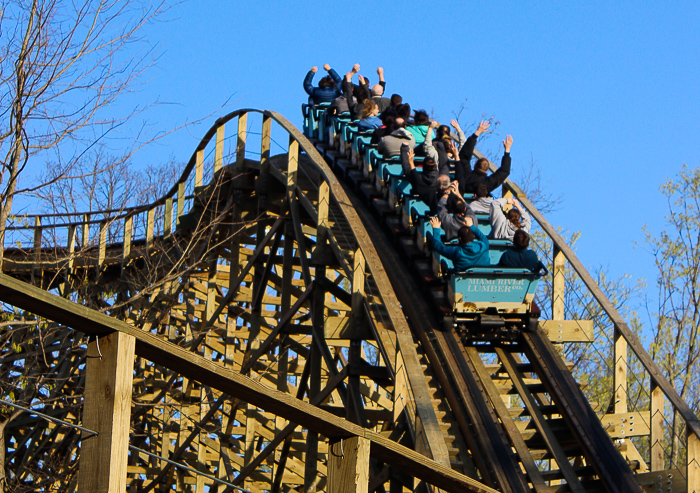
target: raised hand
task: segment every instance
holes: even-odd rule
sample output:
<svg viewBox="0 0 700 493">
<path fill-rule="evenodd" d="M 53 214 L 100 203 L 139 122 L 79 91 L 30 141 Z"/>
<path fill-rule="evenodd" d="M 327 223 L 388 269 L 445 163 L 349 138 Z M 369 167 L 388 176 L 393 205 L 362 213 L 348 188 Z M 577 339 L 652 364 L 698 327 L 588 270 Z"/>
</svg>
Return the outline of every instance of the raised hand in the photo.
<svg viewBox="0 0 700 493">
<path fill-rule="evenodd" d="M 441 223 L 439 219 L 436 217 L 431 217 L 430 219 L 431 227 L 432 225 L 433 229 L 437 229 L 441 227 Z"/>
<path fill-rule="evenodd" d="M 316 66 L 315 66 L 311 68 L 311 72 L 316 73 L 318 71 L 318 67 Z"/>
<path fill-rule="evenodd" d="M 383 75 L 384 71 L 383 67 L 378 67 L 377 70 L 377 74 L 381 77 Z"/>
<path fill-rule="evenodd" d="M 490 122 L 488 121 L 481 121 L 477 129 L 474 133 L 478 136 L 482 134 L 487 131 L 490 126 Z"/>
<path fill-rule="evenodd" d="M 452 127 L 459 131 L 461 128 L 458 121 L 456 119 L 452 119 L 450 123 Z"/>
<path fill-rule="evenodd" d="M 429 126 L 430 129 L 434 129 L 438 127 L 440 123 L 435 120 L 431 120 Z"/>
<path fill-rule="evenodd" d="M 358 80 L 360 84 L 360 85 L 364 85 L 365 83 L 365 79 L 362 75 L 358 75 Z"/>
<path fill-rule="evenodd" d="M 331 70 L 331 66 L 330 65 L 326 63 L 327 64 L 324 64 L 323 68 L 325 69 L 323 70 L 329 71 Z"/>
<path fill-rule="evenodd" d="M 506 139 L 503 142 L 503 143 L 505 150 L 506 153 L 509 153 L 510 151 L 511 146 L 513 142 L 513 139 L 511 135 L 507 135 Z"/>
<path fill-rule="evenodd" d="M 360 68 L 360 64 L 358 63 L 356 63 L 353 67 L 352 72 L 355 73 L 359 72 Z"/>
<path fill-rule="evenodd" d="M 414 159 L 415 153 L 413 149 L 409 149 L 407 153 L 408 160 L 412 168 L 414 167 Z"/>
</svg>

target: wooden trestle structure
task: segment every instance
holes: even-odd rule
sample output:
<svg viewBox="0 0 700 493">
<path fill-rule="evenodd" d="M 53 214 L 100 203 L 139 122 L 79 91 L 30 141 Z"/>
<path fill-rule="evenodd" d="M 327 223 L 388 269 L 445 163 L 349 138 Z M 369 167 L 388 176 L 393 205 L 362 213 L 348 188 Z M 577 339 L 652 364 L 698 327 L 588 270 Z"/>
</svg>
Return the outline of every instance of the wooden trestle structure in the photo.
<svg viewBox="0 0 700 493">
<path fill-rule="evenodd" d="M 4 427 L 6 488 L 13 491 L 234 491 L 234 487 L 255 491 L 540 491 L 700 491 L 698 422 L 568 246 L 514 184 L 507 182 L 504 191 L 516 194 L 544 230 L 554 276 L 539 300 L 552 308 L 537 330 L 508 341 L 472 344 L 456 330 L 439 331 L 442 325 L 377 219 L 333 173 L 350 174 L 347 156 L 326 143 L 309 141 L 283 117 L 271 111 L 239 110 L 219 119 L 201 141 L 176 185 L 157 202 L 127 210 L 24 217 L 27 224 L 8 228 L 0 279 L 0 299 L 4 304 L 2 361 L 3 399 L 36 409 L 62 423 L 24 411 Z M 609 403 L 589 403 L 563 358 L 571 346 L 588 344 L 610 368 Z M 575 275 L 605 314 L 604 321 L 566 320 L 567 274 Z M 595 346 L 594 338 L 606 333 L 612 343 Z"/>
</svg>

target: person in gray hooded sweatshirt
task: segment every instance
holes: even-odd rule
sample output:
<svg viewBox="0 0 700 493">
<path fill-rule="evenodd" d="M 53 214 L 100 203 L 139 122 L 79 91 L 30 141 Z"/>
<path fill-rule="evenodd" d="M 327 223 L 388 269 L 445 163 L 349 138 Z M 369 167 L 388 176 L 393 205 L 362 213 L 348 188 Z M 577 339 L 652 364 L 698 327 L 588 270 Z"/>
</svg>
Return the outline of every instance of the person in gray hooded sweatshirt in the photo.
<svg viewBox="0 0 700 493">
<path fill-rule="evenodd" d="M 481 183 L 477 189 L 476 194 L 475 192 L 476 199 L 471 202 L 470 206 L 475 213 L 490 214 L 490 206 L 494 199 L 490 194 L 486 185 Z"/>
<path fill-rule="evenodd" d="M 493 199 L 490 208 L 490 218 L 492 229 L 489 238 L 494 239 L 508 239 L 512 241 L 515 233 L 518 229 L 522 229 L 529 234 L 531 226 L 531 219 L 529 214 L 520 204 L 516 199 L 512 198 Z M 509 210 L 507 214 L 504 214 L 502 207 L 507 204 L 512 204 L 513 208 Z"/>
<path fill-rule="evenodd" d="M 401 145 L 404 144 L 408 145 L 410 150 L 416 147 L 414 136 L 404 128 L 405 123 L 402 118 L 397 118 L 396 122 L 399 126 L 399 128 L 390 134 L 383 137 L 380 141 L 377 148 L 384 158 L 387 158 L 401 155 Z"/>
</svg>

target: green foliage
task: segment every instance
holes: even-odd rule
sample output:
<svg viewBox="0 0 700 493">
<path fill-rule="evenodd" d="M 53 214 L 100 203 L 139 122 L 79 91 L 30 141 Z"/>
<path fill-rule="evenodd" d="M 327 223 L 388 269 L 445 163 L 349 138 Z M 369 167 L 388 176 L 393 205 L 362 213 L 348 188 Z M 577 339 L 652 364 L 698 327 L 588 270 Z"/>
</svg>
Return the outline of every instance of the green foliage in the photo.
<svg viewBox="0 0 700 493">
<path fill-rule="evenodd" d="M 691 169 L 684 165 L 677 178 L 668 180 L 660 189 L 667 199 L 668 204 L 667 227 L 658 235 L 645 228 L 646 241 L 654 256 L 657 269 L 657 283 L 659 294 L 650 353 L 683 398 L 697 411 L 700 403 L 700 376 L 698 334 L 700 326 L 700 253 L 698 249 L 700 238 L 700 168 Z"/>
</svg>

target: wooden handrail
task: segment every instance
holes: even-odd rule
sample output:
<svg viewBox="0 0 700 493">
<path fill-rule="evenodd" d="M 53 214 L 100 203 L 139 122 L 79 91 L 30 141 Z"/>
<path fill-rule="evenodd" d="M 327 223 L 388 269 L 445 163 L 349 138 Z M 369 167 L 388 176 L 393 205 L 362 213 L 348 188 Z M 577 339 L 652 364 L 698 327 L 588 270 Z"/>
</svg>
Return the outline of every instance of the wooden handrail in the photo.
<svg viewBox="0 0 700 493">
<path fill-rule="evenodd" d="M 573 251 L 555 229 L 529 200 L 521 188 L 508 179 L 504 183 L 504 188 L 513 193 L 529 213 L 535 219 L 552 241 L 555 247 L 561 251 L 574 270 L 579 276 L 594 298 L 600 305 L 614 325 L 616 329 L 629 345 L 635 355 L 640 361 L 652 380 L 661 390 L 695 435 L 700 438 L 700 421 L 693 411 L 683 400 L 670 382 L 658 367 L 644 347 L 638 337 L 629 327 L 623 318 L 576 256 Z M 485 157 L 479 152 L 475 150 L 474 155 L 479 159 Z M 492 172 L 496 170 L 496 166 L 489 161 L 489 167 Z"/>
</svg>

